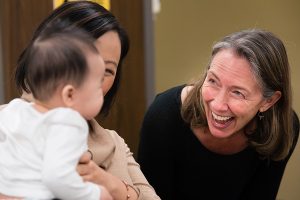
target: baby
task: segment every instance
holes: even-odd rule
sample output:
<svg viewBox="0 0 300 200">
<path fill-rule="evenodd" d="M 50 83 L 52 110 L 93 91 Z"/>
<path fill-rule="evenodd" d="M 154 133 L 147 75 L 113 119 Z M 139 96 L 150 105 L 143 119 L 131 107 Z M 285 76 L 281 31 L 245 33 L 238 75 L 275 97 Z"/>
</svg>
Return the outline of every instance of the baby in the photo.
<svg viewBox="0 0 300 200">
<path fill-rule="evenodd" d="M 88 182 L 83 182 L 76 169 L 80 156 L 87 151 L 87 138 L 89 130 L 87 122 L 98 114 L 103 104 L 102 82 L 104 77 L 104 61 L 93 44 L 93 40 L 87 33 L 75 28 L 61 29 L 60 21 L 48 26 L 42 34 L 27 49 L 23 58 L 26 64 L 26 80 L 35 101 L 30 103 L 18 98 L 13 100 L 0 111 L 0 194 L 28 199 L 50 199 L 54 198 L 76 200 L 103 200 L 113 199 L 104 187 Z"/>
</svg>

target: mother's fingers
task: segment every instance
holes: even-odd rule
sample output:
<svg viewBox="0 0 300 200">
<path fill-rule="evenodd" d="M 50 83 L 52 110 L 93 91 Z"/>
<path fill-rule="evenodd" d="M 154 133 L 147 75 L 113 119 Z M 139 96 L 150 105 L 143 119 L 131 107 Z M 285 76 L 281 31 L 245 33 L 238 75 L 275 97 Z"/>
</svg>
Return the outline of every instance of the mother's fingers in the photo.
<svg viewBox="0 0 300 200">
<path fill-rule="evenodd" d="M 82 176 L 83 176 L 89 173 L 89 170 L 87 169 L 89 169 L 87 165 L 88 164 L 78 164 L 76 169 L 79 175 Z"/>
<path fill-rule="evenodd" d="M 90 160 L 93 160 L 93 155 L 92 151 L 88 149 L 87 152 L 90 153 L 90 157 L 91 155 Z"/>
<path fill-rule="evenodd" d="M 81 176 L 84 182 L 93 182 L 92 176 L 89 174 L 85 175 L 83 175 Z"/>
<path fill-rule="evenodd" d="M 97 173 L 97 169 L 99 168 L 95 163 L 95 162 L 89 159 L 88 160 L 87 162 L 78 162 L 80 163 L 78 164 L 76 169 L 77 171 L 81 176 L 91 174 Z M 84 157 L 83 156 L 82 160 L 85 161 L 84 159 L 87 159 L 85 158 L 83 158 L 85 157 L 91 158 L 89 156 L 85 155 L 83 155 Z"/>
<path fill-rule="evenodd" d="M 89 162 L 92 158 L 92 155 L 90 151 L 86 152 L 80 157 L 79 163 L 85 164 Z"/>
</svg>

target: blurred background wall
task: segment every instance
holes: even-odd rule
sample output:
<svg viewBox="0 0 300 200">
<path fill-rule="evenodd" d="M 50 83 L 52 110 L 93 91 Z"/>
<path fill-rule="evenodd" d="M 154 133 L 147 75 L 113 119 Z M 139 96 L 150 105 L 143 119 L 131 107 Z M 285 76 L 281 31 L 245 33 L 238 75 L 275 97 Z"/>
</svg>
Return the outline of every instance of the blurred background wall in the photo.
<svg viewBox="0 0 300 200">
<path fill-rule="evenodd" d="M 209 0 L 161 0 L 161 11 L 155 17 L 154 25 L 155 55 L 155 92 L 158 93 L 176 85 L 185 83 L 200 75 L 207 64 L 209 59 L 213 43 L 230 33 L 244 29 L 255 28 L 260 28 L 268 30 L 274 33 L 284 41 L 286 46 L 291 67 L 292 75 L 292 83 L 294 99 L 294 107 L 299 116 L 300 112 L 300 104 L 298 99 L 300 98 L 300 55 L 300 1 L 296 0 L 254 0 L 250 1 L 230 0 L 225 1 Z M 287 200 L 296 200 L 300 199 L 300 192 L 299 188 L 300 182 L 300 144 L 298 144 L 296 149 L 289 162 L 277 198 Z"/>
</svg>

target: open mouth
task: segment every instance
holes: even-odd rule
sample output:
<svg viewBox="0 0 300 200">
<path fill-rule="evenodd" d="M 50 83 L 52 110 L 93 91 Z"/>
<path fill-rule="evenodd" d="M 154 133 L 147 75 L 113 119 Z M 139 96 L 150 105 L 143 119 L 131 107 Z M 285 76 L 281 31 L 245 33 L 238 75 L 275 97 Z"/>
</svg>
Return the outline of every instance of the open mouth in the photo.
<svg viewBox="0 0 300 200">
<path fill-rule="evenodd" d="M 216 114 L 212 112 L 212 114 L 214 121 L 220 124 L 225 124 L 231 121 L 234 117 L 226 116 L 221 116 Z"/>
</svg>

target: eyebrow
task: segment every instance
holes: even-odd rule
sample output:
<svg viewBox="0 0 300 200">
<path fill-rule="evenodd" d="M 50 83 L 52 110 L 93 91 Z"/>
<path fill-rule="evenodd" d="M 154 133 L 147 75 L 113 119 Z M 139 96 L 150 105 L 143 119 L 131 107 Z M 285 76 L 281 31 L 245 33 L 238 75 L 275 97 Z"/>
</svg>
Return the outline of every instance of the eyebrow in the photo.
<svg viewBox="0 0 300 200">
<path fill-rule="evenodd" d="M 248 93 L 250 92 L 250 91 L 244 88 L 237 86 L 233 86 L 230 88 L 236 88 L 234 89 L 242 90 Z M 208 76 L 209 74 L 209 73 L 213 75 L 219 82 L 220 80 L 217 75 L 213 72 L 212 71 L 208 71 Z"/>
<path fill-rule="evenodd" d="M 220 80 L 217 75 L 213 72 L 212 71 L 208 71 L 208 75 L 211 74 L 219 81 L 220 81 Z"/>
<path fill-rule="evenodd" d="M 104 63 L 107 64 L 112 64 L 116 66 L 117 68 L 118 64 L 114 61 L 110 60 L 104 60 Z"/>
</svg>

